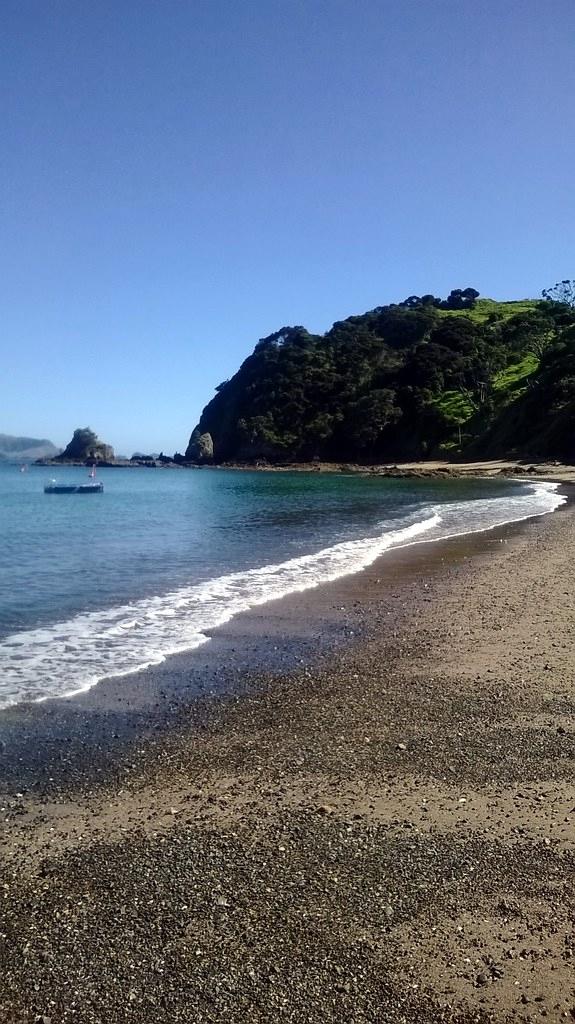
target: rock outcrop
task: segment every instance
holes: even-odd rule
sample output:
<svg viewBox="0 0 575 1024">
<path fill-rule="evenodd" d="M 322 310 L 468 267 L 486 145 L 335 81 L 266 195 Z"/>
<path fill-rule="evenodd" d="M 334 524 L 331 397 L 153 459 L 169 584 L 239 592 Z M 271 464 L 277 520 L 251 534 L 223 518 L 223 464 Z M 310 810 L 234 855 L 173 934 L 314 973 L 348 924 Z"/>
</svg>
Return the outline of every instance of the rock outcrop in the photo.
<svg viewBox="0 0 575 1024">
<path fill-rule="evenodd" d="M 185 461 L 204 464 L 213 462 L 214 456 L 214 449 L 213 440 L 211 434 L 207 432 L 203 433 L 196 427 L 192 433 L 185 455 Z"/>
<path fill-rule="evenodd" d="M 101 462 L 114 462 L 115 457 L 113 447 L 101 441 L 91 429 L 86 427 L 76 429 L 71 440 L 65 450 L 53 461 L 62 462 Z"/>
</svg>

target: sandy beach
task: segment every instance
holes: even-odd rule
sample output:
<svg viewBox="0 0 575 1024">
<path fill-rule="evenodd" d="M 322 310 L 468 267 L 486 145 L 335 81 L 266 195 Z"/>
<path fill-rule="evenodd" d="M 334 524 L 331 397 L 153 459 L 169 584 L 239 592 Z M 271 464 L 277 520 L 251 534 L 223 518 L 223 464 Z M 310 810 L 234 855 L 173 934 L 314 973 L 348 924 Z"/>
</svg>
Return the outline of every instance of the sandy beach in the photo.
<svg viewBox="0 0 575 1024">
<path fill-rule="evenodd" d="M 153 671 L 102 684 L 80 698 L 12 709 L 0 722 L 3 799 L 1 832 L 0 1017 L 6 1024 L 227 1022 L 375 1023 L 575 1020 L 575 654 L 573 648 L 573 579 L 575 520 L 571 503 L 552 515 L 511 527 L 436 544 L 419 544 L 394 552 L 363 573 L 240 616 L 199 653 L 170 660 Z"/>
<path fill-rule="evenodd" d="M 270 472 L 309 472 L 340 473 L 344 471 L 370 476 L 417 478 L 441 478 L 452 479 L 466 477 L 495 478 L 501 476 L 510 477 L 517 476 L 527 479 L 541 478 L 545 480 L 569 483 L 575 483 L 575 465 L 556 461 L 552 462 L 539 460 L 497 459 L 465 461 L 450 461 L 435 459 L 429 459 L 424 461 L 377 464 L 314 462 L 302 463 L 268 464 L 264 462 L 255 465 L 242 463 L 226 463 L 225 468 L 231 469 Z M 204 465 L 203 470 L 213 468 Z"/>
</svg>

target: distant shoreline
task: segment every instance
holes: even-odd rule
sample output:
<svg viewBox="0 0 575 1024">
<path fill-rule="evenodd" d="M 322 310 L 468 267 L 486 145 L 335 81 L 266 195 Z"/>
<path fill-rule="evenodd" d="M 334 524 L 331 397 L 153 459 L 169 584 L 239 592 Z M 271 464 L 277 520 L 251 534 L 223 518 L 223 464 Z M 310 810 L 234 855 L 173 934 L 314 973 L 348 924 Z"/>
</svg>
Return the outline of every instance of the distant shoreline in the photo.
<svg viewBox="0 0 575 1024">
<path fill-rule="evenodd" d="M 202 464 L 154 461 L 133 461 L 95 462 L 96 468 L 114 468 L 185 469 L 197 470 L 229 469 L 238 471 L 275 472 L 348 473 L 395 478 L 442 478 L 516 476 L 533 477 L 560 482 L 575 483 L 575 466 L 558 462 L 502 459 L 455 463 L 437 460 L 431 460 L 423 462 L 370 464 L 327 462 L 258 463 L 228 462 L 218 464 L 208 463 Z M 53 468 L 70 467 L 86 468 L 94 464 L 92 460 L 76 461 L 37 460 L 32 466 Z"/>
</svg>

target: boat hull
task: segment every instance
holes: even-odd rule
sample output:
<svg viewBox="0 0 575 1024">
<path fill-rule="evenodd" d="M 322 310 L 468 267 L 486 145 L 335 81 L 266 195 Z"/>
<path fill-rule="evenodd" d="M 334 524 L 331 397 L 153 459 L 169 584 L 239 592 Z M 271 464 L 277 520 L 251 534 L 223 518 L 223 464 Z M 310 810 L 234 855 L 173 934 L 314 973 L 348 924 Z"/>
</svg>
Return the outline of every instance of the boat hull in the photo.
<svg viewBox="0 0 575 1024">
<path fill-rule="evenodd" d="M 102 483 L 96 483 L 92 484 L 68 485 L 49 484 L 44 487 L 44 493 L 49 494 L 87 494 L 102 493 L 104 489 Z"/>
</svg>

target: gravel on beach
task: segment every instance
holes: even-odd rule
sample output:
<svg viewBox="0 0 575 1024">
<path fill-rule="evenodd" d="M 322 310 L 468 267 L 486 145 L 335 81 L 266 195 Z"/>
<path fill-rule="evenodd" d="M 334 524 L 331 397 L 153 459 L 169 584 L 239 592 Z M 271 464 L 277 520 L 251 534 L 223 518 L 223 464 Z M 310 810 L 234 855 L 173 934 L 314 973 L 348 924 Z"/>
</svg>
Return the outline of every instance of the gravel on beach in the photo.
<svg viewBox="0 0 575 1024">
<path fill-rule="evenodd" d="M 240 694 L 201 699 L 194 704 L 168 699 L 173 712 L 135 738 L 114 739 L 103 723 L 92 758 L 88 731 L 81 743 L 47 740 L 46 749 L 6 770 L 0 841 L 0 1019 L 8 1024 L 222 1022 L 266 1022 L 372 1024 L 566 1021 L 575 1019 L 575 662 L 572 639 L 575 520 L 570 508 L 519 529 L 443 546 L 423 545 L 296 603 L 300 617 L 329 602 L 349 641 L 290 671 L 252 674 Z M 278 603 L 275 614 L 288 632 L 295 605 Z M 25 720 L 12 714 L 11 738 Z"/>
</svg>

